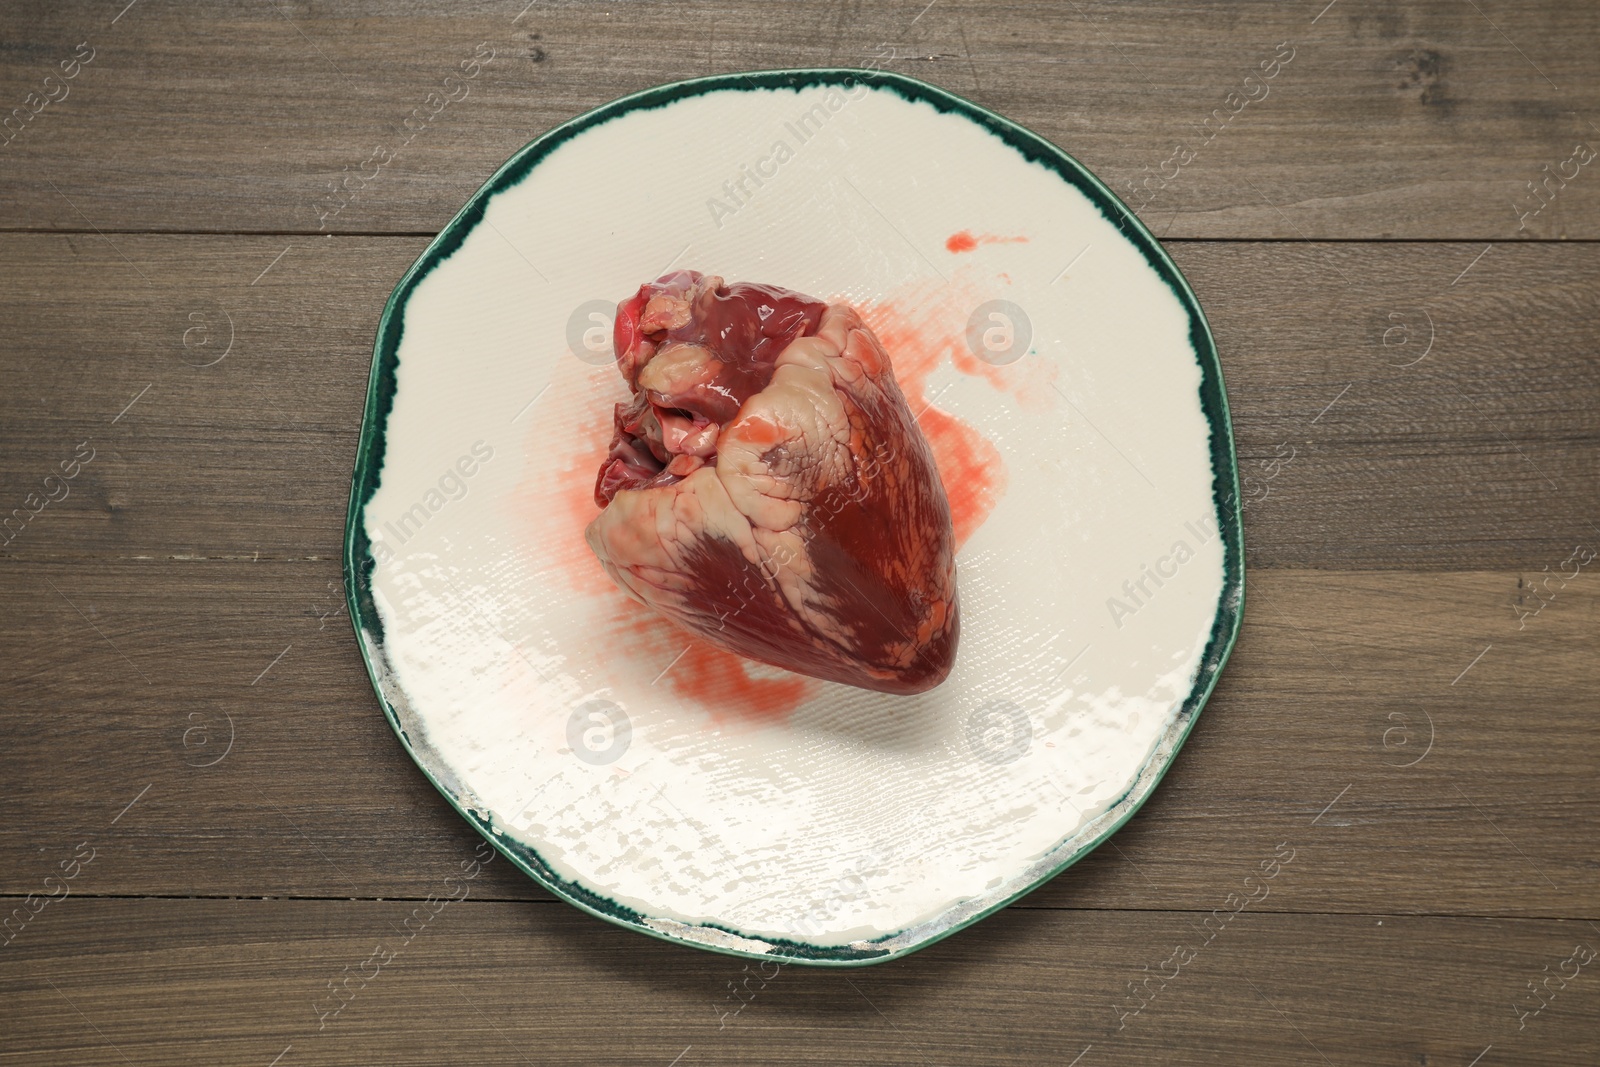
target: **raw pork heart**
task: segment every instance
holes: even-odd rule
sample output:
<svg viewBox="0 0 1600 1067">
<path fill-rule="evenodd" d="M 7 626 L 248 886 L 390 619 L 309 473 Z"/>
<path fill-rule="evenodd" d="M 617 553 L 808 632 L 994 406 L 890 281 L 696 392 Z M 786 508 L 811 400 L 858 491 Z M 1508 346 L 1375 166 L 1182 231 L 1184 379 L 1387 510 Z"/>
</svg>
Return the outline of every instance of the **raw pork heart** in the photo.
<svg viewBox="0 0 1600 1067">
<path fill-rule="evenodd" d="M 645 285 L 618 309 L 613 336 L 619 369 L 635 395 L 615 407 L 615 435 L 597 479 L 594 499 L 604 510 L 586 529 L 587 542 L 622 590 L 698 636 L 732 652 L 810 676 L 889 693 L 916 694 L 940 684 L 952 668 L 959 630 L 953 530 L 948 503 L 931 454 L 894 377 L 888 355 L 854 310 L 782 289 L 680 271 Z"/>
</svg>

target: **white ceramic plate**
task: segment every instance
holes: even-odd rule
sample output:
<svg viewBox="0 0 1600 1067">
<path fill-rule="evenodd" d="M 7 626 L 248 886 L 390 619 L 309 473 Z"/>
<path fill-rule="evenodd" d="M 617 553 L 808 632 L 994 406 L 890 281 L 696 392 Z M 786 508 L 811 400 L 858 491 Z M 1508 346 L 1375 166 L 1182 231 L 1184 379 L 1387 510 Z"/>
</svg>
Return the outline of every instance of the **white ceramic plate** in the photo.
<svg viewBox="0 0 1600 1067">
<path fill-rule="evenodd" d="M 1217 356 L 1196 299 L 1152 237 L 1096 179 L 1044 140 L 941 90 L 894 74 L 793 70 L 718 77 L 663 87 L 600 108 L 528 145 L 483 187 L 398 284 L 380 327 L 347 538 L 352 614 L 381 704 L 417 763 L 477 828 L 541 883 L 581 908 L 644 932 L 720 951 L 847 966 L 900 956 L 966 925 L 1059 873 L 1134 813 L 1174 756 L 1225 661 L 1242 613 L 1243 576 L 1234 455 Z M 900 698 L 802 678 L 711 650 L 622 596 L 589 553 L 581 533 L 597 511 L 589 495 L 625 385 L 611 364 L 610 317 L 616 302 L 668 269 L 688 268 L 856 304 L 884 342 L 939 463 L 958 523 L 962 639 L 953 675 L 932 693 Z"/>
</svg>

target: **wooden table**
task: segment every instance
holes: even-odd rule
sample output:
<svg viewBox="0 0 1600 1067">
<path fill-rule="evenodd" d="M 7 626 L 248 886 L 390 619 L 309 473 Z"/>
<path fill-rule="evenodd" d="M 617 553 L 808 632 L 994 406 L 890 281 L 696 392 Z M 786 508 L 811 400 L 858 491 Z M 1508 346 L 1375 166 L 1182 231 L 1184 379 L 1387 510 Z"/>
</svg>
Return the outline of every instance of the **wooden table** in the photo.
<svg viewBox="0 0 1600 1067">
<path fill-rule="evenodd" d="M 0 554 L 5 770 L 0 783 L 0 890 L 10 915 L 0 952 L 0 1064 L 1082 1064 L 1571 1064 L 1600 1062 L 1600 823 L 1599 508 L 1600 175 L 1587 146 L 1600 146 L 1599 7 L 1577 0 L 1264 3 L 948 0 L 863 4 L 354 0 L 15 0 L 0 12 L 0 82 L 11 117 L 0 156 L 0 486 L 11 521 Z M 1202 721 L 1154 799 L 1107 847 L 1015 906 L 907 960 L 854 972 L 767 968 L 652 941 L 579 914 L 498 860 L 331 1019 L 316 1011 L 473 852 L 477 838 L 415 770 L 382 720 L 341 607 L 338 554 L 375 321 L 398 276 L 473 189 L 526 140 L 606 100 L 667 80 L 751 68 L 873 64 L 936 82 L 1039 131 L 1103 176 L 1164 240 L 1208 311 L 1222 355 L 1246 485 L 1250 604 L 1241 640 Z M 1148 980 L 1266 858 L 1293 851 L 1279 878 L 1171 981 Z M 394 160 L 337 212 L 329 190 L 383 147 Z M 467 94 L 438 112 L 431 96 L 474 55 L 485 56 Z"/>
</svg>

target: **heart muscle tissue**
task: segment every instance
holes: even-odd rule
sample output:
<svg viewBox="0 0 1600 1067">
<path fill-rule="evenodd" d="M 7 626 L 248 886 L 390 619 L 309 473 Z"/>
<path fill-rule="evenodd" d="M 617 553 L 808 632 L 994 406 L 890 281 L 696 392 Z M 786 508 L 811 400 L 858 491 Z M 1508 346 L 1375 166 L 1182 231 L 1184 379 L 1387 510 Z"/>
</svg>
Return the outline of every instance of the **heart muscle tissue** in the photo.
<svg viewBox="0 0 1600 1067">
<path fill-rule="evenodd" d="M 960 632 L 951 512 L 932 454 L 894 377 L 890 357 L 854 309 L 780 288 L 679 271 L 645 284 L 619 307 L 613 331 L 617 366 L 633 396 L 615 407 L 613 440 L 596 479 L 595 502 L 603 509 L 586 530 L 586 540 L 615 583 L 633 598 L 716 647 L 801 674 L 887 693 L 912 694 L 935 688 L 951 671 Z"/>
</svg>

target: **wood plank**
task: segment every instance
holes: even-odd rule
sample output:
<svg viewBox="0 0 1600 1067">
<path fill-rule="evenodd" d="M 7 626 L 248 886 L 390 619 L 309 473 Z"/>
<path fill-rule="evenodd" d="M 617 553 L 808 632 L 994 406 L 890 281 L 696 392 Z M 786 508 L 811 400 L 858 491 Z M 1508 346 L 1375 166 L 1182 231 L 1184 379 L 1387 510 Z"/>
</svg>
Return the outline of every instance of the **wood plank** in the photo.
<svg viewBox="0 0 1600 1067">
<path fill-rule="evenodd" d="M 22 132 L 0 151 L 0 192 L 8 227 L 80 230 L 434 232 L 517 147 L 558 124 L 621 95 L 676 79 L 748 69 L 877 64 L 945 86 L 1035 130 L 1075 154 L 1133 204 L 1157 233 L 1175 237 L 1420 238 L 1600 237 L 1600 185 L 1572 160 L 1576 143 L 1599 144 L 1600 85 L 1591 60 L 1600 11 L 1580 0 L 1464 4 L 1442 0 L 1375 9 L 1365 5 L 1105 3 L 1053 5 L 986 0 L 824 6 L 724 0 L 602 8 L 492 0 L 446 5 L 378 0 L 341 4 L 223 2 L 180 5 L 75 0 L 8 10 L 0 76 Z M 1525 219 L 1514 205 L 1536 206 L 1528 186 L 1563 166 L 1578 177 L 1552 181 L 1553 203 Z M 94 56 L 69 82 L 44 83 L 83 41 Z M 483 47 L 494 54 L 466 83 L 444 83 Z M 330 183 L 361 190 L 349 206 L 328 217 Z M 468 94 L 442 106 L 429 93 Z"/>
<path fill-rule="evenodd" d="M 1249 914 L 1206 945 L 1193 915 L 1158 912 L 1009 911 L 900 962 L 856 972 L 767 966 L 688 950 L 624 932 L 559 904 L 479 903 L 469 898 L 422 922 L 410 902 L 70 900 L 45 910 L 7 952 L 0 997 L 8 1063 L 312 1065 L 337 1063 L 651 1065 L 842 1063 L 1018 1065 L 1023 1064 L 1264 1064 L 1467 1065 L 1585 1063 L 1600 1057 L 1600 985 L 1592 962 L 1573 979 L 1550 981 L 1547 1008 L 1519 1023 L 1513 1004 L 1534 1002 L 1525 984 L 1575 969 L 1600 941 L 1590 924 L 1530 920 Z M 1175 946 L 1192 953 L 1169 983 L 1153 977 L 1139 1000 L 1128 991 L 1174 958 Z M 348 992 L 340 1012 L 328 987 L 335 982 Z"/>
<path fill-rule="evenodd" d="M 1260 571 L 1251 579 L 1245 632 L 1201 722 L 1150 804 L 1101 851 L 1027 899 L 1030 907 L 1216 909 L 1280 842 L 1302 855 L 1261 906 L 1265 910 L 1594 917 L 1596 865 L 1592 829 L 1600 815 L 1600 736 L 1592 728 L 1600 678 L 1592 653 L 1600 606 L 1593 566 L 1568 584 L 1542 587 L 1548 606 L 1518 624 L 1518 596 L 1532 610 L 1531 574 Z M 343 618 L 329 595 L 338 575 L 332 562 L 107 562 L 66 564 L 9 563 L 1 596 L 8 626 L 0 641 L 10 754 L 0 810 L 0 893 L 31 893 L 77 841 L 104 843 L 105 860 L 78 893 L 418 898 L 433 890 L 439 858 L 468 850 L 475 836 L 415 770 L 384 723 Z M 542 897 L 529 881 L 502 866 L 479 890 L 496 897 Z"/>
<path fill-rule="evenodd" d="M 1589 357 L 1600 342 L 1600 248 L 1588 245 L 1335 244 L 1177 243 L 1172 250 L 1206 305 L 1222 354 L 1247 492 L 1246 544 L 1252 566 L 1539 569 L 1594 533 L 1592 487 L 1600 476 L 1600 365 Z M 13 367 L 0 400 L 0 503 L 9 514 L 86 440 L 96 452 L 66 498 L 42 511 L 0 554 L 33 561 L 97 556 L 297 558 L 337 556 L 377 316 L 393 283 L 424 246 L 420 239 L 115 236 L 0 235 L 0 347 Z M 215 366 L 196 366 L 220 356 L 232 323 L 233 349 Z M 1096 413 L 1105 431 L 1116 434 L 1115 416 Z"/>
</svg>

